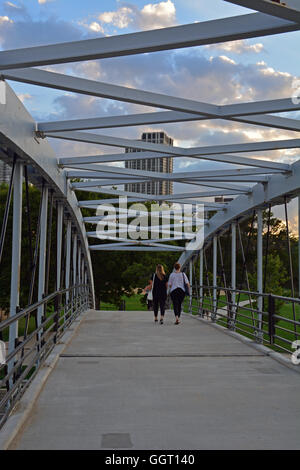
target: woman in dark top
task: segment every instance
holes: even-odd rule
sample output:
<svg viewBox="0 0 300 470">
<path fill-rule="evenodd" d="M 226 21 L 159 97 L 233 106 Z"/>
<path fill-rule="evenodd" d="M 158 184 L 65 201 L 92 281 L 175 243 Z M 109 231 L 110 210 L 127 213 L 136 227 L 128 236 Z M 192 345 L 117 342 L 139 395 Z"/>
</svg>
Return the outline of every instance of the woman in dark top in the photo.
<svg viewBox="0 0 300 470">
<path fill-rule="evenodd" d="M 165 273 L 164 269 L 162 265 L 158 264 L 156 268 L 156 271 L 153 277 L 153 285 L 152 289 L 153 297 L 153 306 L 155 321 L 156 323 L 158 320 L 158 311 L 160 306 L 160 311 L 161 315 L 160 320 L 160 324 L 163 324 L 164 320 L 165 309 L 165 305 L 167 297 L 167 277 Z"/>
</svg>

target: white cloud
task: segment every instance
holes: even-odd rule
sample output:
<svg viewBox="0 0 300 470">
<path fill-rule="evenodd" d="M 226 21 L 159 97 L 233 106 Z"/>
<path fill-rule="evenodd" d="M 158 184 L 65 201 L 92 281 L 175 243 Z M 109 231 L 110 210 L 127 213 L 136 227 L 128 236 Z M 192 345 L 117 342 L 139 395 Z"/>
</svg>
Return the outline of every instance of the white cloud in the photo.
<svg viewBox="0 0 300 470">
<path fill-rule="evenodd" d="M 138 28 L 142 30 L 155 29 L 171 26 L 176 24 L 176 9 L 174 4 L 171 0 L 167 0 L 156 4 L 146 4 L 140 11 L 135 5 L 129 4 L 120 7 L 115 11 L 110 11 L 104 12 L 98 16 L 98 19 L 103 26 L 111 25 L 119 29 L 123 29 L 131 27 Z"/>
<path fill-rule="evenodd" d="M 9 23 L 13 23 L 13 21 L 7 16 L 0 16 L 0 24 Z"/>
<path fill-rule="evenodd" d="M 100 32 L 104 34 L 104 30 L 103 27 L 97 22 L 96 21 L 92 22 L 89 26 L 89 29 L 94 32 Z"/>
<path fill-rule="evenodd" d="M 116 27 L 120 29 L 123 29 L 128 27 L 130 23 L 132 23 L 136 14 L 136 9 L 133 7 L 127 7 L 123 6 L 125 7 L 121 7 L 116 11 L 105 12 L 99 15 L 99 19 L 102 23 L 107 24 L 111 24 Z"/>
<path fill-rule="evenodd" d="M 228 57 L 224 55 L 222 55 L 218 57 L 225 62 L 229 63 L 233 65 L 234 65 L 238 64 L 232 59 L 231 59 Z"/>
<path fill-rule="evenodd" d="M 175 6 L 171 0 L 167 0 L 167 1 L 156 4 L 148 4 L 144 6 L 140 13 L 139 24 L 140 22 L 141 29 L 153 29 L 170 26 L 176 24 L 176 11 Z"/>
<path fill-rule="evenodd" d="M 214 49 L 221 50 L 234 53 L 237 54 L 254 53 L 256 54 L 261 53 L 264 49 L 264 47 L 262 43 L 251 44 L 246 40 L 236 40 L 238 41 L 227 42 L 218 44 L 214 44 L 205 46 L 205 48 L 210 49 Z"/>
</svg>

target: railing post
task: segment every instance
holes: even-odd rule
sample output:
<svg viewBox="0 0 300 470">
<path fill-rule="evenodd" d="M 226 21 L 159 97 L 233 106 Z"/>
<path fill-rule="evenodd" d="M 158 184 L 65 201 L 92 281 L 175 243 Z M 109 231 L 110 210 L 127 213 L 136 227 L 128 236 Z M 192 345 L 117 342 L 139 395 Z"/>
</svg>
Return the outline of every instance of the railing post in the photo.
<svg viewBox="0 0 300 470">
<path fill-rule="evenodd" d="M 218 237 L 215 235 L 213 238 L 213 311 L 211 317 L 212 321 L 216 321 L 217 315 L 217 253 L 218 241 Z"/>
<path fill-rule="evenodd" d="M 298 197 L 298 296 L 300 299 L 300 194 Z"/>
<path fill-rule="evenodd" d="M 72 285 L 76 287 L 77 281 L 77 236 L 76 232 L 73 236 L 73 261 L 72 265 L 73 269 L 73 274 L 72 278 L 73 280 Z M 76 311 L 77 305 L 76 307 L 77 297 L 77 293 L 76 295 L 77 288 L 75 287 L 74 288 L 72 292 L 72 298 L 73 312 Z"/>
<path fill-rule="evenodd" d="M 235 324 L 237 311 L 236 300 L 236 230 L 237 226 L 235 221 L 231 226 L 231 232 L 232 238 L 231 236 L 232 241 L 231 248 L 231 286 L 232 290 L 230 293 L 230 316 L 229 327 L 231 328 L 235 328 Z"/>
<path fill-rule="evenodd" d="M 257 212 L 257 290 L 259 295 L 257 299 L 258 319 L 258 330 L 256 333 L 257 342 L 263 343 L 262 317 L 263 307 L 263 295 L 262 297 L 263 291 L 263 214 L 262 209 L 258 209 Z"/>
<path fill-rule="evenodd" d="M 82 282 L 81 275 L 81 243 L 79 243 L 78 250 L 77 268 L 78 284 L 80 286 Z M 79 287 L 77 293 L 78 299 L 78 303 L 79 313 L 81 310 L 81 287 Z"/>
<path fill-rule="evenodd" d="M 22 227 L 22 192 L 23 170 L 24 166 L 22 162 L 16 162 L 13 180 L 13 222 L 12 245 L 11 277 L 10 306 L 10 318 L 17 314 L 19 304 L 20 286 L 21 253 Z M 18 322 L 15 322 L 9 326 L 9 345 L 8 350 L 9 354 L 13 352 L 15 348 L 15 344 L 18 337 Z M 14 362 L 14 358 L 8 364 L 8 373 L 12 370 Z"/>
<path fill-rule="evenodd" d="M 57 294 L 57 295 L 55 298 L 54 306 L 55 310 L 54 323 L 55 324 L 54 329 L 55 334 L 54 338 L 54 342 L 56 345 L 57 341 L 57 334 L 59 327 L 59 320 L 60 314 L 59 316 L 60 310 L 61 298 L 61 294 Z"/>
<path fill-rule="evenodd" d="M 200 284 L 199 291 L 199 314 L 203 317 L 203 281 L 204 261 L 204 254 L 203 249 L 204 251 L 203 247 L 200 251 L 199 256 L 199 260 L 200 264 L 199 269 L 200 269 L 199 278 L 199 286 Z"/>
<path fill-rule="evenodd" d="M 271 293 L 268 297 L 268 331 L 271 345 L 274 344 L 275 326 L 275 317 L 274 319 L 275 311 L 275 299 Z"/>
<path fill-rule="evenodd" d="M 189 275 L 190 287 L 189 304 L 189 312 L 191 315 L 192 311 L 193 293 L 193 262 L 192 257 L 189 262 Z"/>
<path fill-rule="evenodd" d="M 71 253 L 71 240 L 72 224 L 71 220 L 67 220 L 67 224 L 66 245 L 66 259 L 65 280 L 65 285 L 66 289 L 70 289 L 70 275 Z M 70 293 L 68 290 L 66 293 L 66 301 L 67 317 L 69 316 L 68 311 L 69 311 L 70 303 Z M 65 314 L 64 321 L 65 323 L 66 317 L 66 311 Z"/>
<path fill-rule="evenodd" d="M 61 287 L 61 282 L 62 260 L 62 244 L 63 222 L 63 205 L 60 203 L 58 203 L 57 208 L 57 250 L 56 271 L 56 290 L 59 290 Z"/>
<path fill-rule="evenodd" d="M 46 264 L 46 256 L 47 234 L 48 203 L 48 187 L 44 185 L 42 189 L 41 223 L 40 228 L 40 235 L 39 258 L 39 266 L 38 289 L 38 301 L 43 300 L 45 293 L 45 286 Z M 43 304 L 37 308 L 37 326 L 39 327 L 43 320 L 45 313 L 45 305 Z M 42 333 L 40 330 L 37 336 L 38 344 L 38 350 L 41 346 L 40 340 L 41 340 Z"/>
</svg>

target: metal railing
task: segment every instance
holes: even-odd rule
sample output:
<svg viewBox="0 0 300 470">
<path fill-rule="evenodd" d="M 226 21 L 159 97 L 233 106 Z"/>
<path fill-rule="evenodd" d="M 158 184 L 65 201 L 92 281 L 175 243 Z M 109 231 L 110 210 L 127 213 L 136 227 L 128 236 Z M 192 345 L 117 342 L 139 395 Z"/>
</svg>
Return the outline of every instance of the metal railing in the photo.
<svg viewBox="0 0 300 470">
<path fill-rule="evenodd" d="M 90 290 L 88 285 L 84 284 L 54 292 L 38 302 L 18 312 L 12 317 L 0 322 L 0 339 L 8 345 L 9 329 L 18 325 L 20 333 L 15 341 L 15 348 L 7 353 L 5 364 L 0 365 L 0 427 L 2 426 L 17 402 L 33 379 L 48 355 L 61 336 L 78 315 L 89 308 L 91 304 Z M 37 310 L 40 306 L 44 309 L 41 323 L 37 325 Z"/>
<path fill-rule="evenodd" d="M 238 290 L 234 290 L 230 288 L 207 286 L 200 286 L 200 288 L 193 288 L 192 296 L 185 299 L 184 311 L 200 316 L 205 319 L 215 322 L 231 330 L 235 331 L 271 348 L 278 352 L 291 354 L 294 350 L 293 343 L 300 339 L 300 299 L 287 297 L 271 294 L 261 294 L 257 292 Z"/>
</svg>

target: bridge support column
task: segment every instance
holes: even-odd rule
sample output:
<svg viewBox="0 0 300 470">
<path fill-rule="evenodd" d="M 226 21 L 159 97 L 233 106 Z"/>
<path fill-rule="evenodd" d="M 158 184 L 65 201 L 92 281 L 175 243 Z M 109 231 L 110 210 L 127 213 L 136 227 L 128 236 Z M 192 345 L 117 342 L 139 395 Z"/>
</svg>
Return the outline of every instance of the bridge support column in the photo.
<svg viewBox="0 0 300 470">
<path fill-rule="evenodd" d="M 236 232 L 237 226 L 235 221 L 231 226 L 232 243 L 231 244 L 231 285 L 232 291 L 229 299 L 231 304 L 229 308 L 230 313 L 229 328 L 235 328 L 235 323 L 237 311 L 236 300 L 236 248 L 237 250 L 236 241 Z"/>
<path fill-rule="evenodd" d="M 263 213 L 262 209 L 258 209 L 257 212 L 257 290 L 259 294 L 263 294 Z M 258 318 L 258 324 L 257 322 L 258 330 L 256 333 L 258 343 L 259 342 L 263 342 L 262 317 L 263 305 L 263 299 L 262 295 L 259 295 L 257 300 Z"/>
<path fill-rule="evenodd" d="M 79 242 L 78 251 L 77 267 L 78 277 L 78 285 L 81 285 L 82 281 L 81 276 L 81 245 Z M 81 297 L 82 293 L 82 289 L 80 286 L 77 291 L 79 308 L 79 312 L 81 312 L 81 305 L 82 301 Z"/>
<path fill-rule="evenodd" d="M 84 285 L 83 290 L 82 288 L 83 302 L 83 306 L 82 311 L 84 310 L 85 306 L 86 289 L 87 277 L 86 271 L 85 268 L 85 262 L 84 257 L 82 257 L 81 266 L 81 271 L 82 281 Z"/>
<path fill-rule="evenodd" d="M 190 315 L 192 313 L 192 309 L 193 293 L 193 261 L 192 258 L 189 262 L 189 274 L 190 288 L 189 305 L 189 311 Z"/>
<path fill-rule="evenodd" d="M 10 304 L 10 317 L 13 317 L 17 312 L 19 304 L 20 286 L 21 251 L 22 229 L 22 188 L 23 172 L 24 164 L 16 161 L 13 179 L 13 222 L 12 245 L 11 279 Z M 18 322 L 15 322 L 9 326 L 9 354 L 15 349 L 18 336 Z M 14 360 L 13 360 L 8 363 L 8 372 L 10 372 L 13 366 Z"/>
<path fill-rule="evenodd" d="M 38 289 L 38 301 L 42 300 L 45 294 L 45 285 L 46 263 L 47 235 L 48 204 L 48 196 L 49 192 L 48 187 L 44 186 L 43 185 L 42 194 L 41 218 L 40 235 L 39 260 L 39 266 Z M 45 311 L 45 306 L 41 305 L 38 309 L 37 314 L 37 325 L 40 326 L 43 320 Z M 43 332 L 39 332 L 38 337 L 40 339 Z"/>
<path fill-rule="evenodd" d="M 203 318 L 203 280 L 204 260 L 204 250 L 203 247 L 200 251 L 199 256 L 199 260 L 200 264 L 199 269 L 200 270 L 199 275 L 199 313 Z"/>
<path fill-rule="evenodd" d="M 74 234 L 73 239 L 73 264 L 72 262 L 73 270 L 73 277 L 72 275 L 73 283 L 74 287 L 77 283 L 77 244 L 78 246 L 77 239 L 77 234 Z M 77 288 L 75 288 L 72 293 L 72 300 L 73 310 L 77 311 L 78 305 Z"/>
<path fill-rule="evenodd" d="M 298 296 L 300 299 L 300 196 L 298 196 Z"/>
<path fill-rule="evenodd" d="M 69 289 L 70 285 L 70 275 L 71 253 L 71 242 L 72 228 L 72 224 L 71 220 L 68 220 L 67 223 L 66 244 L 66 257 L 65 278 L 65 285 L 66 289 Z M 66 308 L 65 315 L 67 310 L 67 317 L 69 316 L 70 302 L 70 294 L 68 291 L 66 294 Z"/>
<path fill-rule="evenodd" d="M 213 310 L 211 318 L 212 318 L 212 321 L 216 321 L 217 313 L 217 257 L 218 237 L 214 235 L 213 242 Z"/>
<path fill-rule="evenodd" d="M 62 259 L 62 244 L 63 222 L 63 205 L 59 203 L 57 207 L 57 259 L 56 263 L 57 267 L 56 272 L 57 272 L 56 277 L 56 288 L 58 291 L 61 287 L 61 281 Z"/>
</svg>

